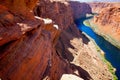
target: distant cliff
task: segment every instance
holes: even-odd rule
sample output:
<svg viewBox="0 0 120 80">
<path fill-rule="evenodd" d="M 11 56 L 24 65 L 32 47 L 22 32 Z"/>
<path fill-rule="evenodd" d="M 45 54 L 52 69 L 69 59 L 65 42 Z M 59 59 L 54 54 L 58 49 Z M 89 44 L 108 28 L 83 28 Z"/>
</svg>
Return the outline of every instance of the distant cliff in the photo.
<svg viewBox="0 0 120 80">
<path fill-rule="evenodd" d="M 102 9 L 98 16 L 95 16 L 94 19 L 91 24 L 93 24 L 94 28 L 96 28 L 96 32 L 102 35 L 106 39 L 114 45 L 118 47 L 119 49 L 120 47 L 120 43 L 119 45 L 120 41 L 120 34 L 119 36 L 120 32 L 120 27 L 119 29 L 120 25 L 120 7 L 118 6 L 113 6 L 115 7 L 111 6 L 113 7 L 107 7 Z"/>
</svg>

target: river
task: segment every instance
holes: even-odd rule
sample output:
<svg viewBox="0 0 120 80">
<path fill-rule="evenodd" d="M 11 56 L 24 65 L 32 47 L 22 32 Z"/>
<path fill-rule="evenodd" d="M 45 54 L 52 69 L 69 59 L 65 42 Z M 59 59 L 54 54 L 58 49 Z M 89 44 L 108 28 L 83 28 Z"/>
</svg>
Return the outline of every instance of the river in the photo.
<svg viewBox="0 0 120 80">
<path fill-rule="evenodd" d="M 118 49 L 118 48 L 114 46 L 110 43 L 107 41 L 102 37 L 98 35 L 89 27 L 84 25 L 83 22 L 83 21 L 87 19 L 88 18 L 84 18 L 76 20 L 76 24 L 80 31 L 81 30 L 83 32 L 84 32 L 90 37 L 93 39 L 94 39 L 94 40 L 99 47 L 104 51 L 106 60 L 107 60 L 111 63 L 114 68 L 116 68 L 116 73 L 115 73 L 117 76 L 119 80 L 120 80 L 120 49 Z"/>
</svg>

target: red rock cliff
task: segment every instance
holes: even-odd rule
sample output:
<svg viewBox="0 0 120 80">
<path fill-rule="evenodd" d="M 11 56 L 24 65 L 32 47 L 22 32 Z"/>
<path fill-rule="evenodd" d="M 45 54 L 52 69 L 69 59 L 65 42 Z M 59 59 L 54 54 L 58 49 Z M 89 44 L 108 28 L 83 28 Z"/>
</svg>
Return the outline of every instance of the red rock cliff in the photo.
<svg viewBox="0 0 120 80">
<path fill-rule="evenodd" d="M 53 4 L 53 8 L 55 7 L 56 8 L 54 13 L 49 13 L 45 16 L 45 15 L 40 17 L 44 17 L 48 18 L 47 15 L 54 15 L 52 19 L 56 19 L 55 22 L 56 20 L 56 25 L 53 20 L 49 19 L 44 19 L 37 16 L 34 16 L 31 10 L 32 10 L 35 5 L 34 0 L 27 1 L 23 0 L 22 1 L 18 0 L 13 0 L 11 1 L 1 1 L 1 6 L 0 4 L 1 9 L 0 14 L 1 19 L 0 22 L 0 55 L 0 78 L 3 80 L 34 80 L 32 79 L 39 80 L 46 79 L 48 78 L 52 80 L 59 80 L 63 73 L 72 73 L 72 69 L 70 69 L 70 65 L 64 59 L 62 60 L 57 54 L 55 48 L 56 42 L 62 29 L 64 29 L 68 27 L 68 25 L 71 25 L 72 18 L 70 10 L 63 2 L 59 3 L 55 2 L 53 3 L 49 1 L 45 1 L 44 0 L 39 2 L 42 7 L 43 10 L 37 10 L 37 13 L 44 14 L 45 12 L 43 11 L 49 10 L 48 6 L 45 10 L 45 2 L 47 2 L 49 7 L 52 6 L 51 4 Z M 64 13 L 65 12 L 60 10 L 64 9 L 68 11 L 64 14 Z M 57 19 L 56 18 L 58 15 L 59 19 Z M 61 9 L 56 9 L 59 7 Z M 60 12 L 61 14 L 57 13 Z M 67 16 L 68 20 L 66 18 Z M 50 12 L 52 11 L 47 11 Z"/>
</svg>

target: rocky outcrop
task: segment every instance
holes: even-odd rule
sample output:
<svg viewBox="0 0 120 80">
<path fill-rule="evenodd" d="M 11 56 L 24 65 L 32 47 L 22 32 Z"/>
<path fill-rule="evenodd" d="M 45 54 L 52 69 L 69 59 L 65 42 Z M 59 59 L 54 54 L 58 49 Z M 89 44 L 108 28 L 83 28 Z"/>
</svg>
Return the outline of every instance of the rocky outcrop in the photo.
<svg viewBox="0 0 120 80">
<path fill-rule="evenodd" d="M 0 45 L 1 43 L 0 50 L 0 78 L 4 80 L 12 79 L 13 80 L 31 80 L 35 79 L 36 80 L 40 80 L 42 79 L 44 74 L 45 74 L 46 69 L 50 67 L 51 63 L 51 56 L 50 56 L 53 52 L 53 45 L 55 42 L 59 34 L 59 30 L 58 30 L 53 26 L 55 26 L 51 21 L 53 20 L 43 19 L 42 18 L 40 19 L 36 18 L 35 20 L 25 20 L 20 18 L 21 21 L 19 21 L 10 25 L 9 24 L 4 26 L 1 26 L 1 38 Z M 14 16 L 13 17 L 14 19 Z"/>
<path fill-rule="evenodd" d="M 51 43 L 52 39 L 50 37 L 50 33 L 44 29 L 44 27 L 54 27 L 51 25 L 44 25 L 40 24 L 41 26 L 37 25 L 39 26 L 31 25 L 36 27 L 31 30 L 27 32 L 25 32 L 25 34 L 18 39 L 5 44 L 1 46 L 0 54 L 1 52 L 0 61 L 0 66 L 1 64 L 0 71 L 0 75 L 1 79 L 6 80 L 10 79 L 15 80 L 22 80 L 20 79 L 27 80 L 37 79 L 36 80 L 42 79 L 44 73 L 47 67 L 50 63 L 48 63 L 50 59 L 50 56 L 52 52 L 52 45 Z M 31 26 L 30 24 L 26 23 L 20 23 L 27 26 L 25 27 L 29 27 Z M 43 59 L 44 61 L 40 60 Z M 33 20 L 32 23 L 34 23 Z M 43 28 L 41 28 L 42 26 Z"/>
<path fill-rule="evenodd" d="M 64 0 L 39 0 L 39 2 L 38 3 L 37 0 L 7 0 L 3 1 L 1 0 L 0 3 L 0 19 L 1 17 L 0 24 L 0 75 L 0 79 L 5 80 L 59 80 L 59 79 L 63 80 L 69 77 L 70 76 L 77 79 L 93 80 L 98 80 L 102 79 L 107 80 L 112 79 L 112 75 L 109 72 L 106 65 L 99 59 L 97 53 L 95 49 L 90 48 L 89 41 L 86 37 L 82 35 L 82 33 L 78 30 L 73 21 L 73 19 L 71 9 L 69 3 Z M 99 68 L 95 67 L 99 65 L 101 65 Z M 33 12 L 35 15 L 34 17 Z M 35 3 L 37 2 L 37 5 Z M 94 75 L 97 74 L 97 76 Z M 99 73 L 96 72 L 101 72 Z M 34 11 L 33 10 L 34 7 Z"/>
</svg>

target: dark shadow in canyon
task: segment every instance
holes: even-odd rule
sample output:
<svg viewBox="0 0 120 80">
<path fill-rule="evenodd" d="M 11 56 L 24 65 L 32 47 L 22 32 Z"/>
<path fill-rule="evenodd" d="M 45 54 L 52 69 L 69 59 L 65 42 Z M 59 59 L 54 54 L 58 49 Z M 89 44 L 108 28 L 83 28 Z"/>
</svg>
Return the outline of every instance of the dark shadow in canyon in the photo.
<svg viewBox="0 0 120 80">
<path fill-rule="evenodd" d="M 83 35 L 81 35 L 82 40 L 84 44 L 88 44 L 89 41 L 90 43 L 90 40 L 83 34 L 82 33 L 82 31 L 79 32 Z"/>
<path fill-rule="evenodd" d="M 89 19 L 93 17 L 94 16 L 90 16 L 88 17 L 85 15 L 90 14 L 94 15 L 94 13 L 92 13 L 92 9 L 90 5 L 86 3 L 81 3 L 77 1 L 69 1 L 69 3 L 71 7 L 73 13 L 73 17 L 75 21 L 76 24 L 77 19 L 81 19 L 86 17 L 86 19 Z M 90 41 L 83 33 L 82 35 L 82 31 L 80 31 L 81 35 L 80 38 L 82 38 L 84 44 L 88 44 L 89 40 Z M 83 23 L 82 22 L 82 24 L 83 24 Z"/>
<path fill-rule="evenodd" d="M 93 14 L 92 11 L 92 10 L 89 4 L 85 3 L 81 3 L 77 1 L 69 1 L 70 5 L 72 9 L 74 19 L 78 19 L 84 17 L 86 17 L 86 14 Z"/>
<path fill-rule="evenodd" d="M 56 49 L 59 56 L 64 57 L 62 58 L 69 60 L 67 61 L 72 62 L 74 60 L 74 56 L 72 55 L 78 55 L 74 53 L 71 53 L 69 49 L 71 49 L 75 51 L 75 47 L 72 43 L 72 42 L 74 39 L 78 39 L 78 42 L 75 44 L 79 43 L 78 44 L 80 43 L 88 45 L 86 44 L 88 44 L 90 40 L 83 34 L 82 33 L 81 31 L 77 30 L 77 28 L 73 26 L 72 28 L 72 26 L 70 27 L 61 33 L 61 36 L 59 37 L 59 41 L 56 46 Z M 80 40 L 81 38 L 82 42 Z"/>
<path fill-rule="evenodd" d="M 71 67 L 73 71 L 78 71 L 78 75 L 79 73 L 78 77 L 79 76 L 85 80 L 93 80 L 91 76 L 90 76 L 88 72 L 81 68 L 81 67 L 74 64 L 70 64 Z"/>
<path fill-rule="evenodd" d="M 78 27 L 72 26 L 70 27 L 61 33 L 60 38 L 59 36 L 59 41 L 56 46 L 57 54 L 59 57 L 60 58 L 67 61 L 70 65 L 70 67 L 73 71 L 73 73 L 67 73 L 68 74 L 72 74 L 82 78 L 85 80 L 89 80 L 92 79 L 88 72 L 79 66 L 78 66 L 74 64 L 69 63 L 72 62 L 74 60 L 75 56 L 73 55 L 78 55 L 73 52 L 69 51 L 69 49 L 71 49 L 75 51 L 76 51 L 76 49 L 74 45 L 71 41 L 75 39 L 79 40 L 78 41 L 78 44 L 81 43 L 83 44 L 81 45 L 82 47 L 84 43 L 85 44 L 87 45 L 90 40 L 83 34 L 81 34 L 83 33 L 76 28 Z M 79 75 L 74 74 L 74 71 L 78 71 L 78 73 Z M 66 74 L 66 73 L 63 73 L 63 75 Z"/>
</svg>

